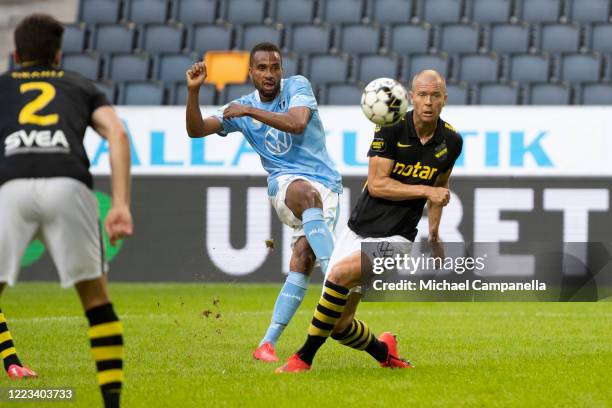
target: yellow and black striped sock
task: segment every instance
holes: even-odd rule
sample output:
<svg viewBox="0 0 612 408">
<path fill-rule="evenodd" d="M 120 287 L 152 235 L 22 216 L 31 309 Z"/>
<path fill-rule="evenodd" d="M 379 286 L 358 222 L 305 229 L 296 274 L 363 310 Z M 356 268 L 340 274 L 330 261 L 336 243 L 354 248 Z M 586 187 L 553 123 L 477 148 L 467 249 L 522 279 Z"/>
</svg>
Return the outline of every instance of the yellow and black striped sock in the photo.
<svg viewBox="0 0 612 408">
<path fill-rule="evenodd" d="M 88 333 L 90 340 L 92 353 L 96 364 L 98 373 L 97 377 L 104 401 L 105 407 L 110 408 L 119 407 L 120 395 L 123 379 L 123 330 L 122 325 L 114 311 L 111 303 L 89 309 L 86 313 L 90 326 Z"/>
<path fill-rule="evenodd" d="M 21 366 L 23 366 L 17 355 L 15 347 L 9 330 L 7 324 L 6 319 L 1 309 L 0 310 L 0 354 L 3 360 L 4 367 L 7 372 L 9 367 L 14 364 Z"/>
<path fill-rule="evenodd" d="M 357 319 L 353 319 L 352 323 L 342 332 L 333 334 L 330 336 L 339 342 L 339 343 L 358 350 L 364 350 L 374 357 L 378 362 L 386 361 L 387 359 L 388 350 L 386 345 L 375 337 L 366 323 Z"/>
<path fill-rule="evenodd" d="M 324 284 L 324 289 L 322 297 L 320 299 L 308 330 L 308 336 L 305 343 L 297 353 L 303 361 L 310 365 L 317 351 L 330 335 L 336 323 L 340 318 L 345 307 L 349 293 L 349 289 L 330 282 L 327 279 Z"/>
</svg>

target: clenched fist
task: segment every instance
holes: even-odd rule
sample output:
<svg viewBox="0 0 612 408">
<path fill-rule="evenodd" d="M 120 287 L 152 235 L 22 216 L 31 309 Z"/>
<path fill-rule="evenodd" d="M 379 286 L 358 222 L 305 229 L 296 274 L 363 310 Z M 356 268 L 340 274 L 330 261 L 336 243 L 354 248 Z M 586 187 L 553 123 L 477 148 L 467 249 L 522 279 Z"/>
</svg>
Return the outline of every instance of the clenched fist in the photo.
<svg viewBox="0 0 612 408">
<path fill-rule="evenodd" d="M 430 187 L 428 197 L 427 197 L 430 202 L 435 205 L 443 206 L 447 205 L 450 199 L 450 194 L 448 189 L 443 187 Z"/>
<path fill-rule="evenodd" d="M 206 67 L 204 63 L 200 61 L 192 65 L 186 72 L 186 78 L 187 86 L 189 90 L 195 90 L 200 88 L 207 76 L 207 72 Z"/>
<path fill-rule="evenodd" d="M 108 234 L 111 245 L 114 246 L 118 240 L 122 239 L 127 236 L 132 235 L 133 231 L 133 222 L 129 207 L 125 206 L 114 206 L 109 210 L 104 223 L 107 234 Z"/>
</svg>

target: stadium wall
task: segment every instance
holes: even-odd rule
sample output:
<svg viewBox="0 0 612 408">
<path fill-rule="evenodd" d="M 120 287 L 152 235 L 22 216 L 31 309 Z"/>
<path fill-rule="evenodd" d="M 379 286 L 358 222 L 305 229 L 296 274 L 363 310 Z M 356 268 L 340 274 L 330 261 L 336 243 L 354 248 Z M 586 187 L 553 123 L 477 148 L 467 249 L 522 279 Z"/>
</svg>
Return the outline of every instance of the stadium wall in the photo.
<svg viewBox="0 0 612 408">
<path fill-rule="evenodd" d="M 266 198 L 266 178 L 257 156 L 239 134 L 190 140 L 185 134 L 183 108 L 127 108 L 121 107 L 119 112 L 129 132 L 133 148 L 133 209 L 136 233 L 119 248 L 109 250 L 112 281 L 253 282 L 281 281 L 289 261 L 291 231 L 279 223 Z M 579 108 L 462 107 L 446 109 L 444 116 L 464 136 L 464 152 L 458 163 L 451 182 L 452 200 L 445 209 L 440 234 L 446 242 L 508 242 L 507 251 L 512 252 L 512 241 L 608 241 L 612 225 L 610 206 L 612 164 L 606 157 L 610 142 L 606 136 L 612 133 L 612 108 Z M 321 115 L 328 131 L 328 148 L 344 176 L 345 191 L 342 197 L 338 230 L 344 228 L 349 213 L 363 186 L 367 169 L 366 154 L 374 127 L 354 108 L 321 107 Z M 104 141 L 93 134 L 87 134 L 86 143 L 96 181 L 96 191 L 104 214 L 109 203 L 108 148 Z M 21 280 L 55 280 L 55 271 L 41 244 L 36 242 L 28 249 Z M 287 139 L 270 133 L 271 149 L 282 149 Z M 428 221 L 421 220 L 419 239 L 426 238 Z M 313 274 L 315 281 L 322 278 L 318 271 Z"/>
</svg>

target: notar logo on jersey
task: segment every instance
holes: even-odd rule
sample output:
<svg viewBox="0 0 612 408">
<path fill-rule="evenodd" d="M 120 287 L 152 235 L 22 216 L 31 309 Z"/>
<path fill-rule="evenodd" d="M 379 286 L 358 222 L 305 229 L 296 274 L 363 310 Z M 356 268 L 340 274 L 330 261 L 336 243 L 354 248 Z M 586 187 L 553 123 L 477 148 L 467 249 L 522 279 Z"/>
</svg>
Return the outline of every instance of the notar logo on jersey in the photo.
<svg viewBox="0 0 612 408">
<path fill-rule="evenodd" d="M 292 145 L 292 139 L 291 135 L 285 132 L 280 131 L 274 128 L 270 128 L 267 132 L 264 139 L 264 144 L 267 150 L 274 155 L 284 155 L 291 149 Z"/>
<path fill-rule="evenodd" d="M 419 178 L 425 180 L 430 180 L 439 169 L 435 167 L 424 165 L 423 166 L 420 161 L 414 164 L 409 164 L 398 162 L 396 162 L 392 173 L 408 177 Z"/>
<path fill-rule="evenodd" d="M 53 132 L 49 130 L 31 130 L 29 133 L 22 129 L 9 135 L 5 140 L 5 156 L 26 153 L 70 153 L 70 146 L 64 133 L 62 130 L 56 130 Z"/>
</svg>

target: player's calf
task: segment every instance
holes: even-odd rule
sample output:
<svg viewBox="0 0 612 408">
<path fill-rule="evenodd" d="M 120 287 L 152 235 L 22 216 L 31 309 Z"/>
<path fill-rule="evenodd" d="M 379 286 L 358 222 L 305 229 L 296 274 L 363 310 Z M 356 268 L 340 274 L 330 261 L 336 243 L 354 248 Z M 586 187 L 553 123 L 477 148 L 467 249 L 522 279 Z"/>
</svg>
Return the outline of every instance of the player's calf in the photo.
<svg viewBox="0 0 612 408">
<path fill-rule="evenodd" d="M 355 317 L 356 311 L 361 299 L 361 293 L 356 293 L 351 290 L 345 307 L 340 318 L 335 325 L 333 330 L 332 335 L 341 333 L 348 329 L 351 325 Z"/>
<path fill-rule="evenodd" d="M 123 330 L 122 325 L 114 311 L 112 303 L 108 303 L 88 309 L 86 313 L 90 326 L 88 333 L 90 339 L 91 349 L 96 365 L 98 373 L 97 377 L 106 408 L 115 408 L 119 407 L 120 395 L 123 379 Z"/>
<path fill-rule="evenodd" d="M 258 346 L 261 346 L 266 343 L 270 343 L 273 348 L 280 336 L 291 320 L 303 301 L 308 285 L 308 276 L 297 272 L 290 272 L 277 298 L 273 311 L 271 323 L 264 337 Z"/>
</svg>

